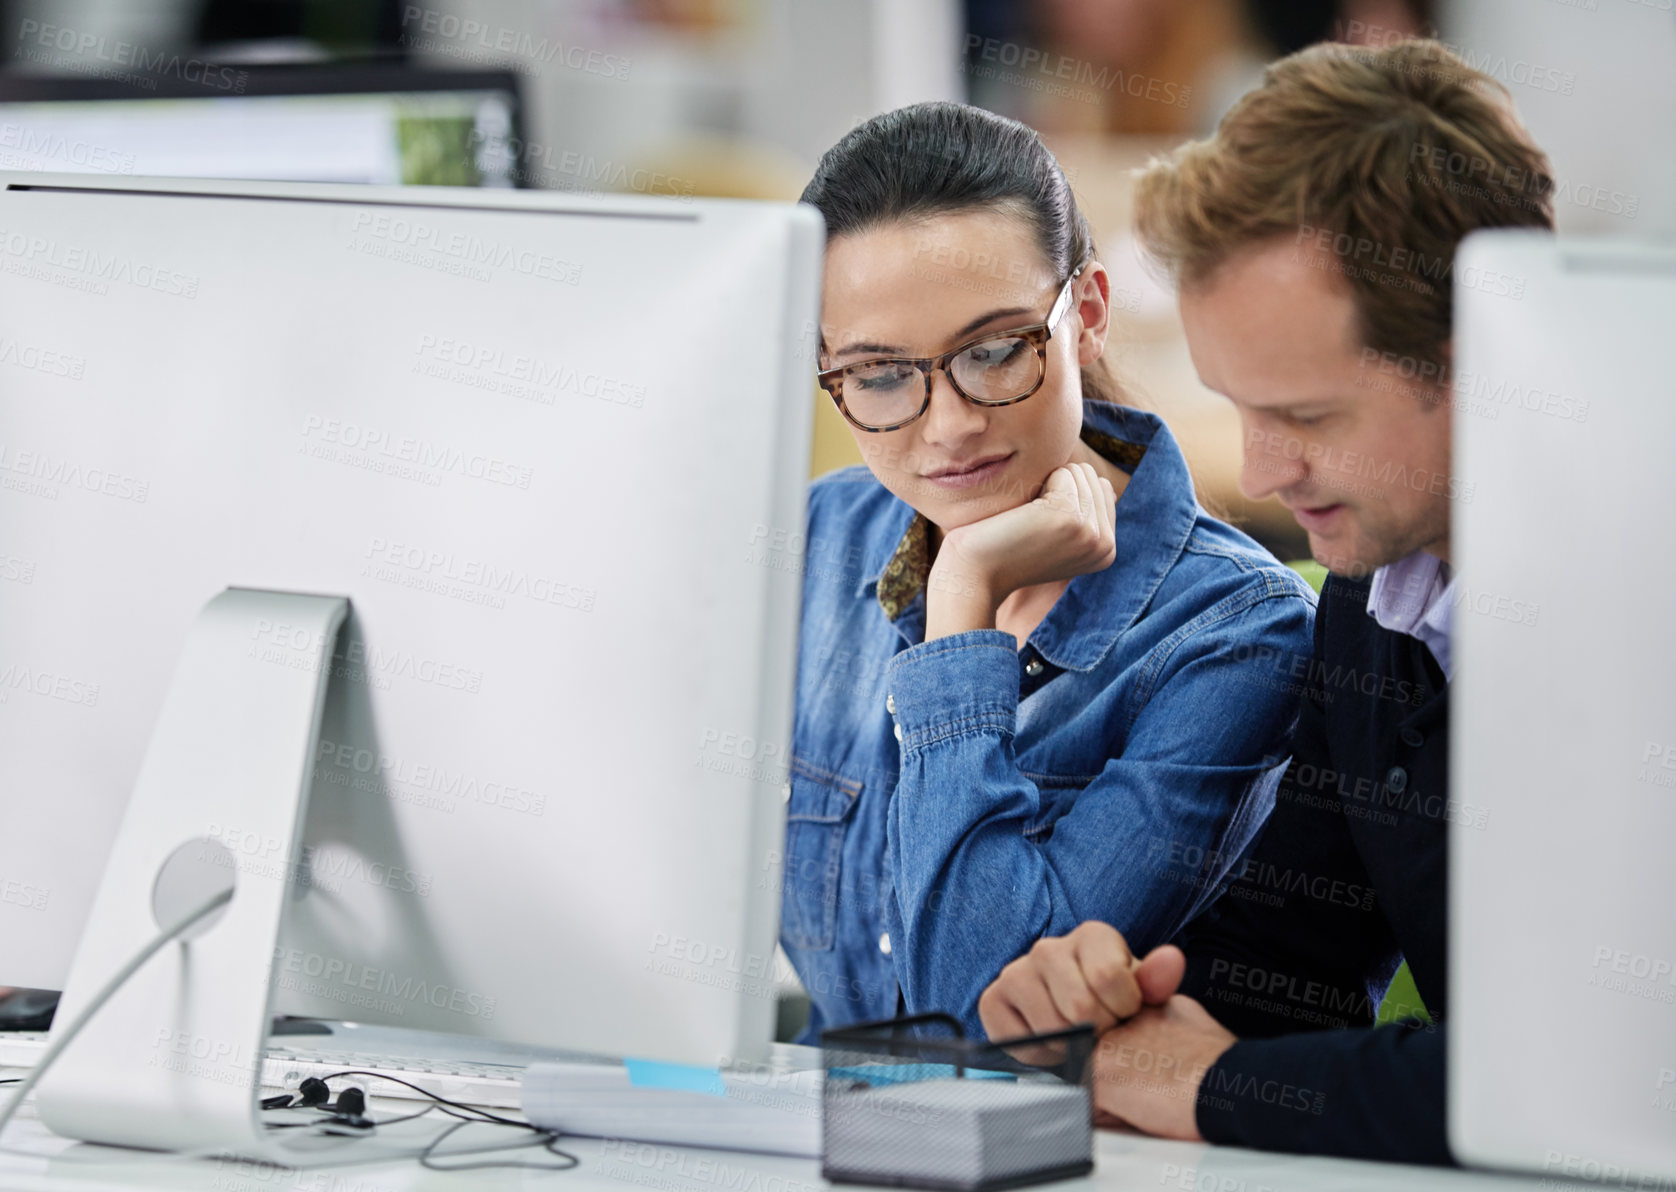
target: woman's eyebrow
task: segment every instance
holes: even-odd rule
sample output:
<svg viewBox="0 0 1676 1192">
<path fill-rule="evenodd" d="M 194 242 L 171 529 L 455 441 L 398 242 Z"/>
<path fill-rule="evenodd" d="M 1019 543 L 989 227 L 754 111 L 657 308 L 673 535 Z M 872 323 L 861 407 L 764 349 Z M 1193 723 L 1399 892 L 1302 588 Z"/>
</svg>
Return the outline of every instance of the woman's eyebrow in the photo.
<svg viewBox="0 0 1676 1192">
<path fill-rule="evenodd" d="M 1015 306 L 992 311 L 970 322 L 954 334 L 953 338 L 958 340 L 999 318 L 1033 313 L 1031 308 Z"/>
<path fill-rule="evenodd" d="M 951 335 L 950 339 L 957 342 L 964 337 L 991 322 L 1001 318 L 1032 313 L 1029 307 L 1010 307 L 990 311 L 974 319 Z M 829 352 L 830 356 L 842 356 L 862 352 L 881 355 L 904 355 L 906 350 L 897 345 L 882 344 L 873 342 L 857 342 Z"/>
<path fill-rule="evenodd" d="M 832 356 L 848 355 L 856 353 L 865 353 L 879 355 L 901 355 L 905 353 L 905 349 L 892 345 L 888 345 L 869 342 L 860 342 L 847 345 L 840 349 L 829 351 Z"/>
</svg>

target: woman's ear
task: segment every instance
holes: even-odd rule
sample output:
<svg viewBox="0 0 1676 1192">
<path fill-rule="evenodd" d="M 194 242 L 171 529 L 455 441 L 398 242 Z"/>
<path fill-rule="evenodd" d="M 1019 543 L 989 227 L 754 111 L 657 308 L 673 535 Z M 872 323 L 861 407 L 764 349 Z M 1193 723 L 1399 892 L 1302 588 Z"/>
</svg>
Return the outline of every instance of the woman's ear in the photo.
<svg viewBox="0 0 1676 1192">
<path fill-rule="evenodd" d="M 1102 264 L 1096 259 L 1088 262 L 1072 285 L 1072 309 L 1077 314 L 1081 328 L 1077 340 L 1077 354 L 1079 366 L 1086 367 L 1098 360 L 1103 352 L 1110 325 L 1110 278 Z"/>
</svg>

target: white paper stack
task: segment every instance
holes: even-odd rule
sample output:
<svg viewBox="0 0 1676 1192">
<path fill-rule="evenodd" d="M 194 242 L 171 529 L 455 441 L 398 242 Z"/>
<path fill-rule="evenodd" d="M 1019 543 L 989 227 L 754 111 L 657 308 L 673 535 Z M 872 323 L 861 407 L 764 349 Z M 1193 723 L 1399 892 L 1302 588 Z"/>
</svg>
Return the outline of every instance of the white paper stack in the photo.
<svg viewBox="0 0 1676 1192">
<path fill-rule="evenodd" d="M 821 1153 L 822 1071 L 764 1069 L 714 1072 L 697 1083 L 706 1087 L 661 1087 L 648 1083 L 641 1072 L 632 1081 L 630 1069 L 620 1064 L 536 1063 L 527 1068 L 523 1083 L 522 1110 L 533 1124 L 571 1134 L 640 1142 L 816 1157 Z"/>
<path fill-rule="evenodd" d="M 827 1099 L 823 1174 L 828 1180 L 969 1189 L 1087 1171 L 1093 1159 L 1090 1102 L 1085 1088 L 1067 1084 L 960 1079 L 939 1079 L 853 1089 Z"/>
</svg>

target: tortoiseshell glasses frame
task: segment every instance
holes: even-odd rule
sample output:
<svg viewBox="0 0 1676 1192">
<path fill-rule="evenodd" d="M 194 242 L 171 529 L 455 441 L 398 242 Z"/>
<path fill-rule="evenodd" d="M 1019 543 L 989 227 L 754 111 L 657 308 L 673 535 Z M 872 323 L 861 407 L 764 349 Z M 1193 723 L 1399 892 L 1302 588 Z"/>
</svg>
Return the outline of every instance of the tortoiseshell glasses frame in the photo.
<svg viewBox="0 0 1676 1192">
<path fill-rule="evenodd" d="M 1080 267 L 1064 282 L 1044 322 L 981 335 L 935 358 L 878 357 L 817 371 L 817 382 L 827 391 L 846 420 L 859 429 L 874 434 L 900 429 L 921 418 L 930 406 L 933 373 L 942 370 L 959 396 L 980 407 L 1001 407 L 1024 401 L 1038 390 L 1046 377 L 1046 345 L 1071 304 L 1071 287 L 1084 268 Z M 844 397 L 846 379 L 867 374 L 878 375 L 891 368 L 916 370 L 922 379 L 923 397 L 916 412 L 878 425 L 859 417 Z M 1005 391 L 1003 396 L 979 396 L 962 384 L 954 364 L 976 348 L 1017 340 L 1028 346 L 1035 364 L 1033 379 L 1020 378 L 1009 389 L 1022 388 L 1022 392 Z M 894 379 L 905 381 L 905 375 Z"/>
</svg>

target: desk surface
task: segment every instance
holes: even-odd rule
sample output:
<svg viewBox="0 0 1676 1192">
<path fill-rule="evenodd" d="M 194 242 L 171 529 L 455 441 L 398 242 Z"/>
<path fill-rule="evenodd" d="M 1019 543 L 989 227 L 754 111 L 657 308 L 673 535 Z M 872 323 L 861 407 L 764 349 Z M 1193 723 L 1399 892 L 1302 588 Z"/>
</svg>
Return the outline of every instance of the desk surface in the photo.
<svg viewBox="0 0 1676 1192">
<path fill-rule="evenodd" d="M 412 1192 L 423 1190 L 556 1188 L 592 1192 L 812 1192 L 826 1188 L 817 1161 L 580 1139 L 560 1144 L 583 1160 L 581 1167 L 566 1173 L 541 1174 L 505 1169 L 446 1174 L 424 1170 L 414 1161 L 349 1165 L 298 1171 L 261 1164 L 122 1151 L 70 1142 L 49 1132 L 26 1105 L 0 1139 L 0 1188 L 102 1191 L 113 1189 L 164 1189 L 174 1192 Z M 1162 1192 L 1409 1192 L 1416 1188 L 1492 1192 L 1598 1187 L 1545 1177 L 1504 1175 L 1304 1157 L 1157 1140 L 1136 1134 L 1101 1130 L 1096 1133 L 1096 1171 L 1088 1178 L 1045 1186 L 1072 1192 L 1158 1189 Z M 535 1160 L 540 1153 L 532 1148 L 483 1157 Z M 401 1112 L 407 1103 L 387 1103 L 380 1107 Z"/>
</svg>

